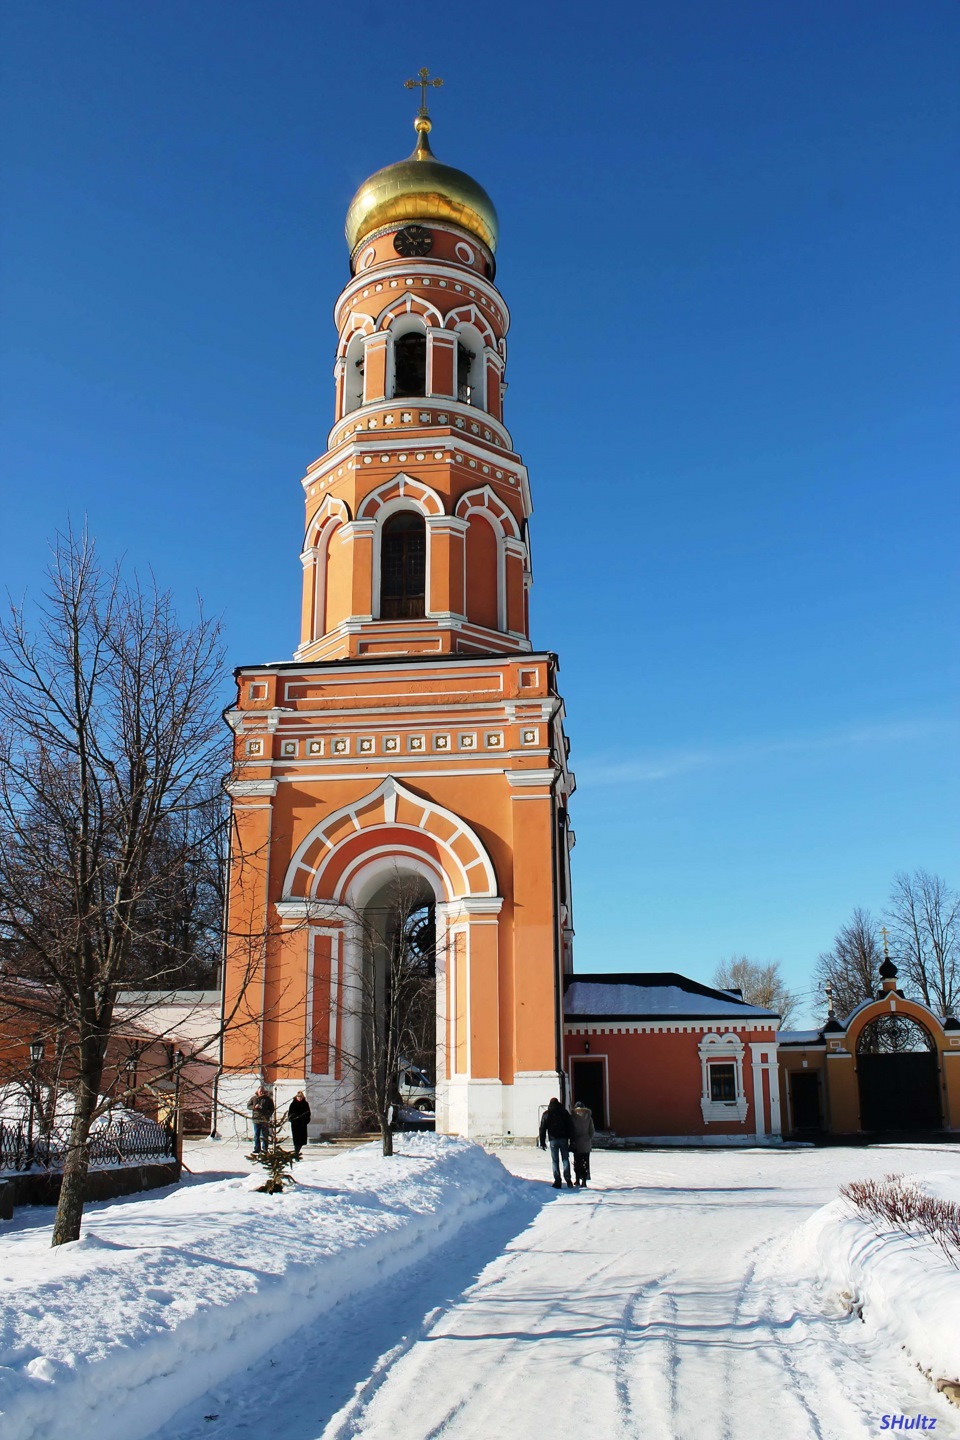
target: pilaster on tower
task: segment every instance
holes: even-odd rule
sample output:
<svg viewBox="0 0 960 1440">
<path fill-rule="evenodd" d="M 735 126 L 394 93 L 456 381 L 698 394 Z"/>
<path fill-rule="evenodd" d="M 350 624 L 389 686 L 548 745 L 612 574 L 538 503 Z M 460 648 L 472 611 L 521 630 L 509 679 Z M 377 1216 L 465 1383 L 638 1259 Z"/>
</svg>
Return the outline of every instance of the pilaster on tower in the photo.
<svg viewBox="0 0 960 1440">
<path fill-rule="evenodd" d="M 532 509 L 527 474 L 502 419 L 509 312 L 494 282 L 498 217 L 486 192 L 466 174 L 436 161 L 429 144 L 430 119 L 422 112 L 416 119 L 417 145 L 411 157 L 374 174 L 356 194 L 346 218 L 352 275 L 336 303 L 335 417 L 326 452 L 308 470 L 303 482 L 306 498 L 302 627 L 298 661 L 408 654 L 512 654 L 530 650 L 527 596 L 531 574 L 527 523 Z"/>
</svg>

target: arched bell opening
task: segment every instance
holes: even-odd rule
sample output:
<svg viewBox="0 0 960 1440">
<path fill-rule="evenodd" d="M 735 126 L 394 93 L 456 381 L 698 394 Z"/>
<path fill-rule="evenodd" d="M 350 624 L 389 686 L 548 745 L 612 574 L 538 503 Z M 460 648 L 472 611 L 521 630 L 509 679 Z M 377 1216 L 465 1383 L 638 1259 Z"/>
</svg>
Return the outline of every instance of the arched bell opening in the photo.
<svg viewBox="0 0 960 1440">
<path fill-rule="evenodd" d="M 426 393 L 427 363 L 427 342 L 425 324 L 419 317 L 407 316 L 392 326 L 393 378 L 391 393 L 394 398 L 423 397 Z"/>
<path fill-rule="evenodd" d="M 347 414 L 360 407 L 363 403 L 364 389 L 364 373 L 365 361 L 364 338 L 362 334 L 355 334 L 349 343 L 346 350 L 343 386 L 343 413 Z"/>
<path fill-rule="evenodd" d="M 476 328 L 468 324 L 462 324 L 457 327 L 456 368 L 456 398 L 462 403 L 486 410 L 486 396 L 485 371 L 486 365 L 484 340 Z"/>
<path fill-rule="evenodd" d="M 858 1037 L 856 1057 L 861 1129 L 868 1131 L 923 1131 L 940 1129 L 943 1123 L 937 1046 L 932 1035 L 921 1022 L 906 1014 L 883 1012 L 865 1024 Z"/>
</svg>

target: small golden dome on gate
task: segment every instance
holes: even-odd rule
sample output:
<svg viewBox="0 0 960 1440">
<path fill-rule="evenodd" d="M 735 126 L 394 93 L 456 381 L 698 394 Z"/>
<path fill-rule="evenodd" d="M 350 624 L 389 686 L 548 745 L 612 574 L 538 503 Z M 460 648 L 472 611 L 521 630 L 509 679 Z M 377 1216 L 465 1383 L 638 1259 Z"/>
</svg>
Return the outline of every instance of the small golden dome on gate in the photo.
<svg viewBox="0 0 960 1440">
<path fill-rule="evenodd" d="M 394 224 L 442 222 L 448 221 L 471 233 L 495 252 L 498 238 L 498 219 L 494 205 L 486 191 L 466 173 L 441 163 L 433 156 L 428 139 L 431 123 L 428 117 L 420 114 L 414 122 L 418 137 L 416 149 L 409 158 L 383 168 L 366 180 L 356 193 L 347 212 L 345 234 L 351 252 L 370 233 Z"/>
</svg>

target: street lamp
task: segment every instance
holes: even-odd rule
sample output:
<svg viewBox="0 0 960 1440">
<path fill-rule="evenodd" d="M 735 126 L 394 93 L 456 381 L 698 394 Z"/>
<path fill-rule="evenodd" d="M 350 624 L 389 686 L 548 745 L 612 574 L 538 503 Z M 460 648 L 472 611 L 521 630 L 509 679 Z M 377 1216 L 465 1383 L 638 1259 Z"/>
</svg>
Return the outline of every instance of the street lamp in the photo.
<svg viewBox="0 0 960 1440">
<path fill-rule="evenodd" d="M 183 1051 L 178 1048 L 174 1054 L 173 1060 L 174 1080 L 174 1122 L 176 1142 L 176 1154 L 178 1161 L 182 1159 L 182 1126 L 180 1108 L 181 1098 L 181 1079 L 185 1058 Z"/>
<path fill-rule="evenodd" d="M 34 1157 L 34 1146 L 33 1137 L 36 1101 L 38 1090 L 38 1072 L 43 1059 L 44 1051 L 44 1040 L 38 1036 L 30 1043 L 31 1079 L 29 1097 L 28 1133 L 26 1167 L 28 1169 L 32 1168 Z"/>
</svg>

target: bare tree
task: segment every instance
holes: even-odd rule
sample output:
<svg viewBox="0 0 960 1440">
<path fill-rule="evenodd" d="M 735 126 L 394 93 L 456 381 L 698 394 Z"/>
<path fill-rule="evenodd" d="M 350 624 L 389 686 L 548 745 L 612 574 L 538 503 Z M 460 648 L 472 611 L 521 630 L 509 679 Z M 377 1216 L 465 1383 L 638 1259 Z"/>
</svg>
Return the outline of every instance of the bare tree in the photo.
<svg viewBox="0 0 960 1440">
<path fill-rule="evenodd" d="M 50 996 L 45 1021 L 70 1037 L 74 1098 L 72 1129 L 53 1234 L 54 1246 L 79 1238 L 91 1127 L 98 1110 L 107 1045 L 114 1031 L 118 991 L 135 987 L 141 991 L 175 985 L 193 936 L 169 933 L 170 893 L 198 868 L 202 851 L 219 842 L 220 811 L 211 804 L 211 779 L 225 769 L 224 734 L 217 701 L 223 668 L 218 625 L 200 613 L 191 625 L 178 622 L 170 595 L 103 569 L 87 535 L 57 537 L 42 600 L 33 615 L 13 603 L 0 626 L 0 930 L 20 976 L 34 985 L 34 996 Z"/>
<path fill-rule="evenodd" d="M 951 889 L 941 877 L 918 868 L 912 875 L 902 872 L 895 876 L 888 913 L 891 936 L 891 951 L 906 987 L 917 992 L 924 1003 L 942 1015 L 952 1014 L 960 996 L 960 893 Z"/>
<path fill-rule="evenodd" d="M 863 1002 L 873 998 L 878 984 L 879 970 L 883 957 L 878 928 L 869 911 L 856 907 L 850 920 L 837 931 L 831 950 L 819 954 L 815 969 L 815 978 L 825 1018 L 829 1003 L 827 995 L 832 998 L 832 1009 L 843 1020 Z"/>
<path fill-rule="evenodd" d="M 337 1060 L 358 1103 L 362 1120 L 380 1129 L 384 1156 L 393 1155 L 392 1119 L 400 1100 L 400 1075 L 405 1066 L 435 1070 L 437 1037 L 437 944 L 434 905 L 425 901 L 421 888 L 398 872 L 376 904 L 351 909 L 347 922 L 359 962 L 345 978 L 340 1000 L 344 1039 L 337 1050 Z"/>
<path fill-rule="evenodd" d="M 781 974 L 779 961 L 763 963 L 754 961 L 744 954 L 720 962 L 714 976 L 714 985 L 721 989 L 735 989 L 740 991 L 743 999 L 750 1004 L 776 1012 L 780 1017 L 781 1027 L 786 1029 L 796 1008 L 798 997 L 789 990 Z"/>
</svg>

